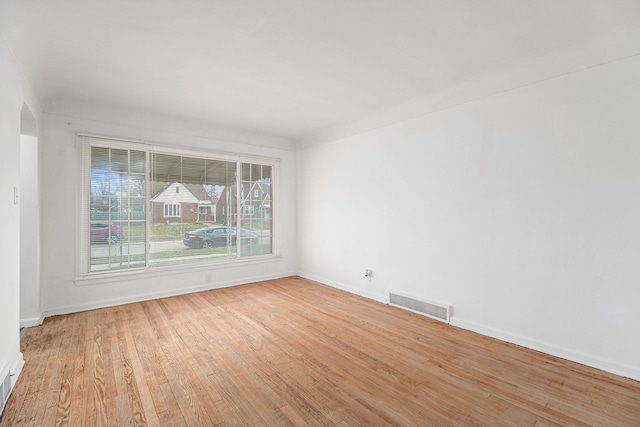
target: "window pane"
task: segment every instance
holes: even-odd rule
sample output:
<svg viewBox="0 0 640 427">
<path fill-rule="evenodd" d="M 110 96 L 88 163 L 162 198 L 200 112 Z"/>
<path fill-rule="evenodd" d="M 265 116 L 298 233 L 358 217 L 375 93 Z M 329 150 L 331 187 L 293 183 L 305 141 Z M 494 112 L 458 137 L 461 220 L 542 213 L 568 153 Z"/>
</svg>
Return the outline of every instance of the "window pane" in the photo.
<svg viewBox="0 0 640 427">
<path fill-rule="evenodd" d="M 180 182 L 184 184 L 204 184 L 205 174 L 205 167 L 206 163 L 205 159 L 182 157 L 182 171 L 181 178 Z"/>
<path fill-rule="evenodd" d="M 89 212 L 89 272 L 142 267 L 145 263 L 145 232 L 132 234 L 134 222 L 140 230 L 140 224 L 144 225 L 146 219 L 144 215 L 144 201 L 146 197 L 144 174 L 132 175 L 130 165 L 131 156 L 144 164 L 145 152 L 132 150 L 97 147 L 91 147 L 91 158 Z"/>
<path fill-rule="evenodd" d="M 137 151 L 130 151 L 130 173 L 137 173 L 143 175 L 146 173 L 146 153 Z"/>
<path fill-rule="evenodd" d="M 146 193 L 146 180 L 144 175 L 138 174 L 130 174 L 128 181 L 128 190 L 130 197 L 144 197 Z"/>
<path fill-rule="evenodd" d="M 145 221 L 145 210 L 146 202 L 144 197 L 132 196 L 130 199 L 130 221 Z"/>
<path fill-rule="evenodd" d="M 220 160 L 155 153 L 152 157 L 151 167 L 153 171 L 152 177 L 150 254 L 151 265 L 181 264 L 187 262 L 206 262 L 216 259 L 223 259 L 236 256 L 235 237 L 226 226 L 230 220 L 229 212 L 236 212 L 230 207 L 236 200 L 232 195 L 235 190 L 236 163 Z M 213 235 L 212 230 L 224 229 L 224 233 Z"/>
<path fill-rule="evenodd" d="M 90 220 L 93 221 L 99 220 L 100 221 L 104 221 L 109 219 L 109 199 L 108 195 L 93 196 L 93 194 L 90 198 L 90 207 L 91 205 L 90 214 Z"/>
<path fill-rule="evenodd" d="M 93 175 L 99 172 L 105 172 L 109 171 L 109 148 L 97 147 L 92 147 L 91 152 L 91 167 Z"/>
<path fill-rule="evenodd" d="M 244 163 L 243 162 L 241 171 L 242 173 L 242 178 L 241 176 L 242 181 L 249 181 L 251 178 L 251 171 L 250 164 L 246 164 Z"/>
<path fill-rule="evenodd" d="M 273 228 L 272 219 L 271 166 L 242 163 L 243 179 L 241 186 L 241 221 L 240 225 L 242 238 L 241 243 L 241 256 L 252 256 L 272 253 L 272 234 Z"/>
<path fill-rule="evenodd" d="M 129 167 L 128 150 L 116 149 L 111 149 L 111 159 L 110 170 L 116 172 L 120 172 L 129 173 Z"/>
</svg>

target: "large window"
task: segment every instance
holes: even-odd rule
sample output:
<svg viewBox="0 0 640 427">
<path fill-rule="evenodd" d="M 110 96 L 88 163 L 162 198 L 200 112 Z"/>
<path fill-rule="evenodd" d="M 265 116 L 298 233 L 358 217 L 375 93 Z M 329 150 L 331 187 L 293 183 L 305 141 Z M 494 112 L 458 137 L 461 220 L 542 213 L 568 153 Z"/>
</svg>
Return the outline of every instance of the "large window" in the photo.
<svg viewBox="0 0 640 427">
<path fill-rule="evenodd" d="M 224 155 L 181 151 L 138 143 L 131 143 L 83 136 L 85 158 L 83 203 L 82 274 L 117 270 L 189 263 L 203 263 L 236 259 L 242 257 L 272 255 L 274 250 L 273 219 L 274 162 Z"/>
</svg>

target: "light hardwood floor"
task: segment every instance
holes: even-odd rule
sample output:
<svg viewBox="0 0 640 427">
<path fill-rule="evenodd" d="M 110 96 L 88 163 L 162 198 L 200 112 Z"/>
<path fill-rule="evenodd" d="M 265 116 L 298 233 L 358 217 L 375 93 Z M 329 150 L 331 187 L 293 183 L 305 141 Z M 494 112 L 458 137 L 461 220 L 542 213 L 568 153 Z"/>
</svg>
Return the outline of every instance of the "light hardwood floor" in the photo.
<svg viewBox="0 0 640 427">
<path fill-rule="evenodd" d="M 2 417 L 0 426 L 188 425 L 311 426 L 399 425 L 404 426 L 473 425 L 500 426 L 553 425 L 640 426 L 640 383 L 476 334 L 298 278 L 289 278 L 49 318 L 40 327 L 29 329 L 21 341 L 26 364 Z"/>
</svg>

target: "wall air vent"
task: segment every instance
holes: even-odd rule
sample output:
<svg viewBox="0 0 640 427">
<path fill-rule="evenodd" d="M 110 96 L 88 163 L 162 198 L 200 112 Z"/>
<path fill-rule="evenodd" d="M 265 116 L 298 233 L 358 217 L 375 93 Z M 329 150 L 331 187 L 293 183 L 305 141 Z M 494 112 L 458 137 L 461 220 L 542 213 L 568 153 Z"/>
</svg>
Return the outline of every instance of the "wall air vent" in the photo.
<svg viewBox="0 0 640 427">
<path fill-rule="evenodd" d="M 400 294 L 394 291 L 390 291 L 389 296 L 389 303 L 390 305 L 404 309 L 442 321 L 449 323 L 451 310 L 451 306 L 444 304 L 415 298 Z"/>
</svg>

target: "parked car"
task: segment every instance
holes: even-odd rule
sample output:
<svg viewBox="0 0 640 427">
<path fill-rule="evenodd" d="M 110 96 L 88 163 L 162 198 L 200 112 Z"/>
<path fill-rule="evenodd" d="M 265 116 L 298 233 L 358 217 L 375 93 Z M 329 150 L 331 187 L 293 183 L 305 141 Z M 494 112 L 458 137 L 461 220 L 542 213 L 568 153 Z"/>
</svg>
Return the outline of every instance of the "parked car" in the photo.
<svg viewBox="0 0 640 427">
<path fill-rule="evenodd" d="M 235 246 L 237 238 L 237 229 L 226 226 L 214 226 L 199 229 L 185 233 L 183 242 L 187 247 L 194 248 L 216 247 L 225 246 L 229 243 Z M 247 244 L 251 243 L 256 244 L 259 242 L 259 236 L 254 232 L 247 230 L 242 230 L 242 244 Z"/>
<path fill-rule="evenodd" d="M 90 227 L 90 243 L 108 243 L 113 244 L 118 243 L 121 239 L 122 235 L 122 231 L 118 224 L 114 223 L 109 224 L 107 223 L 92 223 Z"/>
</svg>

